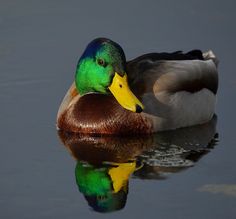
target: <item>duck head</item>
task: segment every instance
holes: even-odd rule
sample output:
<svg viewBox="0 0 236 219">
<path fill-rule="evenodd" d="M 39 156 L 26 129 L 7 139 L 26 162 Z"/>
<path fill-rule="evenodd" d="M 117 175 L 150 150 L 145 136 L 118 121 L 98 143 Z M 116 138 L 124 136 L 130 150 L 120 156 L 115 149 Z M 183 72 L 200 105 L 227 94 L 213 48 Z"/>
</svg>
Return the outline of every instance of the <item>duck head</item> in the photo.
<svg viewBox="0 0 236 219">
<path fill-rule="evenodd" d="M 144 108 L 142 104 L 132 92 L 129 87 L 128 83 L 127 76 L 125 69 L 126 65 L 126 60 L 125 55 L 121 47 L 116 43 L 108 39 L 102 38 L 98 38 L 89 43 L 84 52 L 79 60 L 76 71 L 75 81 L 78 92 L 82 95 L 93 92 L 104 94 L 112 94 L 116 99 L 121 106 L 126 109 L 135 112 L 142 112 L 143 108 Z"/>
</svg>

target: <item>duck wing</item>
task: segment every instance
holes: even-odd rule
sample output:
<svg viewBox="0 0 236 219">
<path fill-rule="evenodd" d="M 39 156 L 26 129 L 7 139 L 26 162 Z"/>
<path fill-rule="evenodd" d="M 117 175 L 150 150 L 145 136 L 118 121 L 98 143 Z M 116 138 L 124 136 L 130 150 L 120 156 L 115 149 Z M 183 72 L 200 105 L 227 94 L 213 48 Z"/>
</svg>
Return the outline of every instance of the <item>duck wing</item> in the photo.
<svg viewBox="0 0 236 219">
<path fill-rule="evenodd" d="M 202 89 L 206 88 L 216 94 L 218 86 L 218 81 L 217 66 L 218 62 L 215 56 L 211 51 L 203 53 L 199 50 L 193 50 L 189 52 L 184 54 L 181 50 L 173 53 L 152 53 L 143 55 L 127 63 L 127 72 L 129 80 L 129 83 L 133 91 L 139 96 L 148 92 L 148 93 L 152 91 L 157 92 L 164 90 L 170 92 L 186 91 L 194 93 Z"/>
<path fill-rule="evenodd" d="M 203 53 L 199 50 L 194 50 L 185 54 L 180 51 L 172 53 L 156 53 L 146 54 L 128 62 L 127 65 L 127 72 L 131 89 L 137 97 L 141 100 L 145 107 L 144 112 L 149 116 L 154 116 L 153 121 L 161 118 L 158 122 L 158 127 L 153 129 L 171 129 L 203 123 L 211 119 L 214 113 L 215 103 L 215 96 L 218 86 L 217 60 L 215 56 L 211 51 Z M 196 111 L 199 113 L 196 115 Z"/>
</svg>

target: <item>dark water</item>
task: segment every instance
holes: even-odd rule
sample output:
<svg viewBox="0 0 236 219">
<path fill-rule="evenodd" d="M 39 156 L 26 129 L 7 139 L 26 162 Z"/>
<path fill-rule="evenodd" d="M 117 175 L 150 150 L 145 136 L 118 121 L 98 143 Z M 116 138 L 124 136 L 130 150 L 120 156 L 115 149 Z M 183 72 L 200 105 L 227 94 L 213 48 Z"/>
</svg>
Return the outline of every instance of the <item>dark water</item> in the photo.
<svg viewBox="0 0 236 219">
<path fill-rule="evenodd" d="M 236 38 L 235 19 L 235 1 L 136 1 L 132 3 L 104 1 L 89 1 L 85 2 L 75 1 L 13 1 L 0 1 L 0 122 L 1 143 L 0 152 L 0 218 L 128 218 L 132 217 L 141 218 L 235 218 L 236 188 L 236 161 L 235 108 L 236 76 L 234 68 L 235 62 Z M 146 52 L 158 51 L 189 50 L 196 48 L 204 50 L 213 49 L 220 61 L 219 69 L 220 83 L 216 112 L 217 116 L 207 125 L 159 134 L 145 138 L 118 139 L 114 138 L 97 139 L 79 138 L 56 132 L 55 117 L 61 100 L 73 79 L 76 63 L 85 46 L 89 41 L 98 36 L 104 36 L 120 43 L 124 49 L 128 60 Z M 113 212 L 108 214 L 97 213 L 96 211 L 108 211 Z M 96 186 L 98 181 L 103 182 L 100 187 Z M 103 159 L 110 161 L 102 164 Z M 89 153 L 89 147 L 93 153 Z"/>
</svg>

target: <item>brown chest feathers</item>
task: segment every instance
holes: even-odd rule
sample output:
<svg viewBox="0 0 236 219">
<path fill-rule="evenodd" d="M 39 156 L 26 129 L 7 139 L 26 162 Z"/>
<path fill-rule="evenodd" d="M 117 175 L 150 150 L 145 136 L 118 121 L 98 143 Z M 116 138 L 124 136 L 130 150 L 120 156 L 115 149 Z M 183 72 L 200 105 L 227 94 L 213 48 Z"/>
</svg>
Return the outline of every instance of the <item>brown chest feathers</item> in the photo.
<svg viewBox="0 0 236 219">
<path fill-rule="evenodd" d="M 141 115 L 143 113 L 136 113 L 126 110 L 119 105 L 113 96 L 98 94 L 88 94 L 83 96 L 77 101 L 75 103 L 70 105 L 68 109 L 61 115 L 58 121 L 58 127 L 62 130 L 72 132 L 99 135 L 105 134 L 126 135 L 138 134 L 139 133 L 145 134 L 151 133 L 152 127 L 151 122 Z"/>
</svg>

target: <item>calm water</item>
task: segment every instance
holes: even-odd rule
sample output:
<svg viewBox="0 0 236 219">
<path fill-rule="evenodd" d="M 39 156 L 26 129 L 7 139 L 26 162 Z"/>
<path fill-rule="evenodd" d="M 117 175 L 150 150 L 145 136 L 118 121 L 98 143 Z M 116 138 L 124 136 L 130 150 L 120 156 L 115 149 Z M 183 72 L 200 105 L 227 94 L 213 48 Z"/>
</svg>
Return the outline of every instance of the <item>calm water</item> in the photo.
<svg viewBox="0 0 236 219">
<path fill-rule="evenodd" d="M 0 2 L 0 119 L 1 123 L 0 172 L 0 218 L 119 218 L 145 218 L 235 218 L 236 188 L 236 159 L 235 110 L 236 76 L 234 68 L 235 62 L 236 38 L 235 19 L 235 1 L 201 1 L 185 0 L 180 2 L 174 1 L 136 1 L 132 3 L 104 1 L 83 3 L 79 1 L 53 1 L 5 0 Z M 57 132 L 55 128 L 55 117 L 62 98 L 73 80 L 76 63 L 85 46 L 89 41 L 98 36 L 104 36 L 120 43 L 129 59 L 146 52 L 200 49 L 204 50 L 213 49 L 220 61 L 219 69 L 220 83 L 216 112 L 217 116 L 207 125 L 154 135 L 147 138 L 140 137 L 132 138 L 80 138 Z M 96 211 L 104 212 L 109 211 L 107 215 Z M 99 187 L 97 182 L 103 182 Z"/>
</svg>

